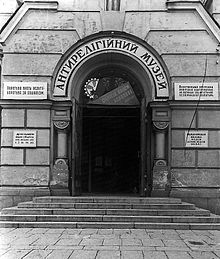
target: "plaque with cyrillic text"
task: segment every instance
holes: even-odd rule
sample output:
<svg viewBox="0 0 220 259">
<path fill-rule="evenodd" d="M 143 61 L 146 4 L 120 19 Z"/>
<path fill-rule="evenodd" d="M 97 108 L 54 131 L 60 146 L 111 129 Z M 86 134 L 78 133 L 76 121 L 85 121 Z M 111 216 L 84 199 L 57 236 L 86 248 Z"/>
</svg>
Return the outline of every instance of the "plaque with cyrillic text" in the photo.
<svg viewBox="0 0 220 259">
<path fill-rule="evenodd" d="M 3 89 L 2 98 L 5 99 L 14 99 L 25 100 L 30 99 L 34 100 L 41 99 L 39 100 L 46 99 L 47 99 L 47 82 L 4 82 L 3 85 Z"/>
<path fill-rule="evenodd" d="M 213 101 L 214 100 L 219 100 L 219 87 L 217 82 L 209 83 L 205 83 L 207 82 L 203 83 L 174 83 L 175 100 L 209 100 Z"/>
<path fill-rule="evenodd" d="M 191 130 L 189 131 L 185 131 L 185 146 L 188 147 L 197 148 L 204 147 L 208 147 L 208 131 L 196 130 Z"/>
<path fill-rule="evenodd" d="M 20 130 L 15 130 L 13 133 L 13 147 L 36 147 L 36 130 Z"/>
</svg>

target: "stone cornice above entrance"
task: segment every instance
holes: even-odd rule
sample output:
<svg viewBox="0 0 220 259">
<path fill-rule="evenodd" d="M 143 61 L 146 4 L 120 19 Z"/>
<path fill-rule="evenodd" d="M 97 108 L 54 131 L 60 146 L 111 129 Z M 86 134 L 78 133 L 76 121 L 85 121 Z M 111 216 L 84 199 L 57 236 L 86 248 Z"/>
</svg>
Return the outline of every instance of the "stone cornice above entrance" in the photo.
<svg viewBox="0 0 220 259">
<path fill-rule="evenodd" d="M 193 0 L 189 1 L 185 0 L 167 0 L 166 4 L 168 9 L 168 10 L 172 10 L 176 11 L 177 10 L 182 11 L 186 11 L 195 10 L 199 15 L 204 22 L 206 24 L 210 31 L 218 41 L 219 43 L 220 41 L 220 29 L 213 19 L 212 19 L 210 15 L 206 10 L 202 3 L 205 1 Z"/>
<path fill-rule="evenodd" d="M 5 26 L 1 32 L 0 39 L 0 43 L 4 43 L 13 31 L 24 16 L 28 11 L 28 10 L 33 9 L 37 10 L 41 9 L 46 10 L 57 10 L 58 6 L 58 2 L 56 1 L 45 1 L 41 0 L 37 1 L 33 1 L 29 0 L 30 1 L 24 1 L 24 2 L 20 7 L 13 15 L 8 21 Z"/>
</svg>

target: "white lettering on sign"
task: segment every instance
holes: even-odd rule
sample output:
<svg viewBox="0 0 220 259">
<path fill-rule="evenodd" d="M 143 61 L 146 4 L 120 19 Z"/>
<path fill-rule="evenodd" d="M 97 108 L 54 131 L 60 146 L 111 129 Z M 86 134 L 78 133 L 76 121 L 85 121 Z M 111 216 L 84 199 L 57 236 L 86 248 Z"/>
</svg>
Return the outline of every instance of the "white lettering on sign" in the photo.
<svg viewBox="0 0 220 259">
<path fill-rule="evenodd" d="M 72 53 L 69 56 L 63 63 L 56 75 L 55 80 L 54 91 L 53 96 L 66 96 L 67 88 L 68 83 L 72 73 L 77 66 L 85 59 L 94 54 L 102 52 L 111 52 L 115 51 L 132 56 L 145 66 L 152 76 L 155 83 L 156 93 L 157 97 L 165 98 L 169 98 L 168 83 L 168 79 L 164 70 L 160 62 L 154 53 L 153 53 L 143 45 L 137 43 L 133 41 L 122 38 L 116 37 L 112 38 L 104 37 L 89 42 L 80 46 Z"/>
<path fill-rule="evenodd" d="M 218 82 L 214 82 L 212 83 L 175 83 L 174 85 L 175 95 L 175 99 L 178 100 L 218 100 L 219 98 Z"/>
<path fill-rule="evenodd" d="M 36 130 L 32 131 L 34 130 L 15 130 L 13 133 L 13 147 L 36 147 Z"/>
<path fill-rule="evenodd" d="M 47 82 L 4 82 L 3 87 L 3 99 L 47 99 Z"/>
<path fill-rule="evenodd" d="M 103 95 L 97 99 L 93 101 L 93 100 L 88 103 L 94 104 L 98 104 L 119 105 L 138 105 L 139 103 L 138 99 L 137 99 L 133 90 L 129 83 L 128 82 L 123 84 L 109 92 Z"/>
<path fill-rule="evenodd" d="M 208 131 L 205 131 L 191 130 L 189 131 L 185 131 L 185 143 L 186 147 L 200 148 L 201 147 L 208 147 Z"/>
</svg>

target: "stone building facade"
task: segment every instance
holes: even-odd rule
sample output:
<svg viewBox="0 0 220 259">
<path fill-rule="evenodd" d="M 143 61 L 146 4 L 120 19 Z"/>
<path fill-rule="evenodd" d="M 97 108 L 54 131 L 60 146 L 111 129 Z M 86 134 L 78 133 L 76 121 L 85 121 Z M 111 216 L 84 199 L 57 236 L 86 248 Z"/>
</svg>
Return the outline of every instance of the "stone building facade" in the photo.
<svg viewBox="0 0 220 259">
<path fill-rule="evenodd" d="M 109 194 L 172 197 L 179 197 L 216 213 L 220 213 L 220 116 L 219 93 L 220 69 L 220 5 L 218 0 L 159 0 L 155 1 L 103 0 L 69 0 L 11 1 L 2 0 L 0 9 L 1 39 L 1 120 L 0 195 L 2 207 L 14 205 L 19 201 L 30 200 L 33 196 L 60 195 Z"/>
</svg>

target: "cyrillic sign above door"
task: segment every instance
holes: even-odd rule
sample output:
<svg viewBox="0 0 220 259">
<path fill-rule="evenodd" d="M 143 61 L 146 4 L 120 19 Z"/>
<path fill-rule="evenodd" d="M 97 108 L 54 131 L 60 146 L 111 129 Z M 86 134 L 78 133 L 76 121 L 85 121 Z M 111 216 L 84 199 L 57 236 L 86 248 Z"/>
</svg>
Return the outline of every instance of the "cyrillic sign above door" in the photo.
<svg viewBox="0 0 220 259">
<path fill-rule="evenodd" d="M 102 52 L 117 52 L 125 54 L 133 57 L 147 69 L 151 75 L 154 81 L 156 92 L 155 97 L 162 98 L 169 98 L 168 79 L 164 70 L 161 63 L 153 52 L 148 49 L 143 45 L 136 42 L 132 40 L 118 37 L 102 37 L 83 44 L 77 48 L 66 58 L 56 74 L 55 81 L 53 96 L 56 97 L 60 96 L 61 97 L 66 96 L 68 83 L 72 73 L 76 67 L 80 65 L 81 62 L 88 58 L 92 55 L 96 54 L 100 54 Z"/>
</svg>

